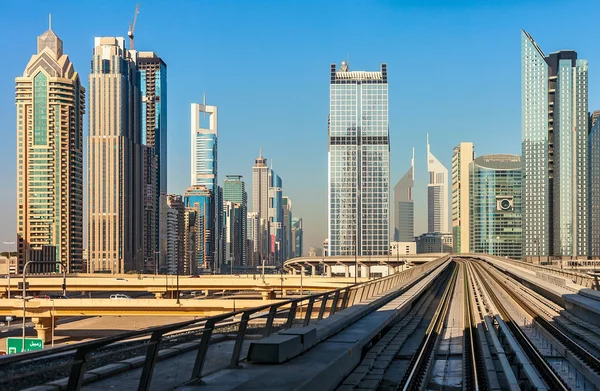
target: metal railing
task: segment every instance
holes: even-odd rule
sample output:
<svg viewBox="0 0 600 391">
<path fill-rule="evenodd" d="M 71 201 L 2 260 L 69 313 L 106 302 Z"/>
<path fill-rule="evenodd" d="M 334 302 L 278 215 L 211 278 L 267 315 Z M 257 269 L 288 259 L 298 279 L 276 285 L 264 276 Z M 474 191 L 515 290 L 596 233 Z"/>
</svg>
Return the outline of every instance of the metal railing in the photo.
<svg viewBox="0 0 600 391">
<path fill-rule="evenodd" d="M 123 357 L 144 356 L 142 367 L 138 390 L 149 390 L 156 364 L 160 360 L 159 349 L 163 346 L 184 340 L 198 342 L 193 368 L 189 378 L 180 383 L 187 384 L 201 381 L 209 347 L 215 332 L 235 333 L 233 350 L 229 362 L 229 367 L 237 367 L 241 359 L 244 346 L 251 334 L 254 339 L 268 336 L 279 330 L 306 326 L 351 306 L 388 291 L 433 269 L 443 262 L 444 258 L 400 273 L 330 291 L 282 301 L 275 303 L 214 316 L 129 332 L 92 341 L 60 346 L 55 348 L 0 357 L 0 390 L 18 389 L 53 382 L 62 389 L 73 390 L 81 389 L 87 371 L 112 363 L 123 361 Z M 33 371 L 37 372 L 35 381 L 30 375 Z M 140 352 L 146 347 L 145 354 Z M 252 325 L 253 332 L 248 332 Z"/>
</svg>

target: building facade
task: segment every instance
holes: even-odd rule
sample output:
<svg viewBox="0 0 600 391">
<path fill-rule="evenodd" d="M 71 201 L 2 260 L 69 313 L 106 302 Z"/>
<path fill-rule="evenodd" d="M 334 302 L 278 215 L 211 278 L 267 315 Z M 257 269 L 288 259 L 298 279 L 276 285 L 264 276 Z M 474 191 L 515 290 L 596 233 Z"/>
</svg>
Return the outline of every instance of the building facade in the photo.
<svg viewBox="0 0 600 391">
<path fill-rule="evenodd" d="M 350 71 L 346 62 L 342 62 L 339 71 L 333 63 L 330 68 L 330 95 L 328 171 L 328 226 L 329 252 L 331 256 L 353 255 L 356 251 L 358 256 L 387 254 L 389 249 L 389 152 L 388 105 L 388 76 L 386 64 L 381 64 L 380 70 L 375 72 L 359 71 Z"/>
<path fill-rule="evenodd" d="M 409 242 L 414 241 L 414 202 L 412 198 L 412 189 L 414 185 L 414 147 L 413 149 L 411 163 L 411 167 L 397 183 L 394 188 L 394 241 Z"/>
<path fill-rule="evenodd" d="M 241 212 L 239 229 L 232 231 L 240 237 L 235 237 L 235 242 L 241 243 L 241 251 L 236 260 L 240 266 L 248 264 L 248 255 L 246 242 L 248 237 L 247 232 L 247 194 L 245 190 L 245 185 L 241 175 L 226 175 L 223 185 L 223 198 L 224 202 L 232 202 L 240 204 Z M 226 224 L 225 228 L 228 233 L 231 229 Z M 229 221 L 227 218 L 225 221 Z"/>
<path fill-rule="evenodd" d="M 283 264 L 283 254 L 284 250 L 283 233 L 283 195 L 282 197 L 283 187 L 281 178 L 271 169 L 270 172 L 270 186 L 268 192 L 268 206 L 268 225 L 269 229 L 268 234 L 268 260 L 267 264 L 273 266 L 278 266 Z"/>
<path fill-rule="evenodd" d="M 453 246 L 453 235 L 450 233 L 444 233 L 435 232 L 431 233 L 425 233 L 417 237 L 416 238 L 416 250 L 417 254 L 426 253 L 451 253 Z"/>
<path fill-rule="evenodd" d="M 193 103 L 191 107 L 191 185 L 202 185 L 213 193 L 217 184 L 218 131 L 218 120 L 217 107 Z"/>
<path fill-rule="evenodd" d="M 141 143 L 147 147 L 143 162 L 144 168 L 144 252 L 144 259 L 153 259 L 157 254 L 159 270 L 164 268 L 167 255 L 167 117 L 167 67 L 165 62 L 153 52 L 138 52 L 138 66 L 140 73 L 141 105 Z"/>
<path fill-rule="evenodd" d="M 244 214 L 245 207 L 244 209 L 241 203 L 230 201 L 224 201 L 224 210 L 223 210 L 225 234 L 223 238 L 225 245 L 225 253 L 224 260 L 225 260 L 222 271 L 225 272 L 224 268 L 229 267 L 232 272 L 233 270 L 233 266 L 244 266 L 244 261 L 243 257 L 246 245 L 243 235 L 245 229 L 244 224 L 246 217 Z"/>
<path fill-rule="evenodd" d="M 538 257 L 586 257 L 588 252 L 587 189 L 588 85 L 588 62 L 577 58 L 576 51 L 559 51 L 546 56 L 528 33 L 523 30 L 521 38 L 522 103 L 523 206 L 523 255 L 526 260 Z"/>
<path fill-rule="evenodd" d="M 283 242 L 283 261 L 284 261 L 293 257 L 293 252 L 292 245 L 293 247 L 292 232 L 292 200 L 287 196 L 282 196 L 283 220 L 283 232 L 282 236 Z"/>
<path fill-rule="evenodd" d="M 261 265 L 261 259 L 259 250 L 260 246 L 260 232 L 261 226 L 259 218 L 258 212 L 249 212 L 247 215 L 247 252 L 249 261 L 249 265 L 256 266 Z"/>
<path fill-rule="evenodd" d="M 454 253 L 469 253 L 469 242 L 470 228 L 469 224 L 470 220 L 469 215 L 469 166 L 475 156 L 473 143 L 469 142 L 462 142 L 453 149 L 452 166 L 452 226 Z"/>
<path fill-rule="evenodd" d="M 588 223 L 588 256 L 595 258 L 600 257 L 600 219 L 596 217 L 600 216 L 600 121 L 596 121 L 600 115 L 600 111 L 593 111 L 591 118 L 591 128 L 588 138 L 588 207 L 589 211 L 588 216 L 590 217 Z"/>
<path fill-rule="evenodd" d="M 521 259 L 522 255 L 522 190 L 521 157 L 517 155 L 486 155 L 474 159 L 469 168 L 470 175 L 470 246 L 471 252 L 488 254 L 515 259 Z"/>
<path fill-rule="evenodd" d="M 187 189 L 184 195 L 184 204 L 185 208 L 184 221 L 184 274 L 195 274 L 203 272 L 209 272 L 215 269 L 215 259 L 216 253 L 214 235 L 214 206 L 212 203 L 214 199 L 212 192 L 205 185 L 193 185 Z"/>
<path fill-rule="evenodd" d="M 293 257 L 303 257 L 303 222 L 302 218 L 292 218 L 292 230 L 293 244 L 294 252 Z"/>
<path fill-rule="evenodd" d="M 32 252 L 48 248 L 55 249 L 54 259 L 64 262 L 70 273 L 82 272 L 83 228 L 83 139 L 82 130 L 85 107 L 85 91 L 75 70 L 67 55 L 63 53 L 63 43 L 51 28 L 37 38 L 37 53 L 31 57 L 22 76 L 16 78 L 17 158 L 17 247 L 18 271 L 21 272 L 25 263 L 34 259 Z M 60 265 L 31 265 L 28 271 L 60 271 Z"/>
<path fill-rule="evenodd" d="M 167 229 L 167 262 L 169 270 L 172 270 L 174 264 L 176 272 L 180 274 L 184 272 L 183 262 L 185 254 L 184 249 L 185 210 L 185 206 L 181 195 L 169 194 L 167 197 L 168 218 Z M 174 222 L 173 217 L 177 218 Z"/>
<path fill-rule="evenodd" d="M 428 196 L 428 232 L 432 233 L 437 232 L 449 232 L 448 211 L 448 171 L 435 156 L 431 153 L 429 141 L 427 134 L 427 153 L 428 157 L 427 164 L 427 168 L 429 173 Z"/>
<path fill-rule="evenodd" d="M 267 159 L 262 156 L 262 148 L 259 153 L 259 157 L 255 159 L 253 168 L 252 199 L 253 212 L 257 213 L 259 225 L 257 236 L 252 238 L 259 260 L 263 260 L 267 258 L 269 254 L 268 242 L 269 236 L 268 213 L 269 189 L 271 182 L 271 170 L 267 165 Z"/>
<path fill-rule="evenodd" d="M 88 261 L 91 273 L 123 273 L 130 270 L 143 270 L 145 266 L 144 254 L 143 217 L 143 156 L 147 152 L 141 142 L 140 109 L 140 78 L 137 65 L 137 52 L 126 50 L 123 38 L 105 37 L 96 37 L 89 80 L 89 106 L 90 110 L 89 125 L 88 160 Z"/>
</svg>

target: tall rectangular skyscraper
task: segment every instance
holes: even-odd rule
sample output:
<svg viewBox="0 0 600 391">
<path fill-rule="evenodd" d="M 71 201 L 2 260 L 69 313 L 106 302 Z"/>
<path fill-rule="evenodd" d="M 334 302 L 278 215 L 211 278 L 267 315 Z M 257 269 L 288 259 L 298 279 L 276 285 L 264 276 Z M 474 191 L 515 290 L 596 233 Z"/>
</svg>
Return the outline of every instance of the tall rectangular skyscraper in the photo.
<svg viewBox="0 0 600 391">
<path fill-rule="evenodd" d="M 144 269 L 144 236 L 139 234 L 143 231 L 143 156 L 147 152 L 142 144 L 140 120 L 140 79 L 137 64 L 137 52 L 125 49 L 123 38 L 105 37 L 96 37 L 89 79 L 89 105 L 90 109 L 88 155 L 88 262 L 91 272 L 120 273 L 131 270 L 140 270 Z M 146 261 L 154 263 L 152 259 Z"/>
<path fill-rule="evenodd" d="M 271 171 L 267 165 L 267 159 L 262 156 L 262 150 L 260 150 L 259 157 L 255 159 L 253 168 L 252 187 L 252 211 L 256 213 L 258 222 L 257 236 L 252 238 L 259 261 L 265 260 L 269 253 L 268 246 L 268 233 L 269 229 L 268 222 L 268 210 L 269 190 L 271 177 L 270 174 Z"/>
<path fill-rule="evenodd" d="M 576 51 L 558 51 L 546 56 L 528 33 L 523 30 L 521 38 L 522 99 L 523 213 L 523 255 L 525 259 L 552 256 L 563 257 L 586 256 L 588 251 L 587 186 L 588 87 L 588 62 L 577 58 Z"/>
<path fill-rule="evenodd" d="M 452 217 L 453 253 L 469 253 L 470 243 L 470 216 L 469 202 L 470 194 L 469 189 L 470 185 L 469 178 L 469 165 L 475 157 L 473 143 L 469 142 L 462 142 L 454 148 L 452 160 Z"/>
<path fill-rule="evenodd" d="M 239 204 L 240 215 L 239 217 L 240 221 L 236 226 L 238 230 L 231 230 L 231 227 L 227 226 L 225 228 L 228 233 L 236 236 L 234 239 L 235 246 L 240 246 L 240 248 L 235 251 L 240 255 L 235 258 L 238 265 L 246 265 L 248 261 L 247 248 L 246 242 L 247 238 L 247 194 L 245 190 L 245 185 L 241 175 L 226 175 L 223 185 L 223 197 L 224 203 L 231 202 Z M 233 221 L 226 219 L 226 223 Z"/>
<path fill-rule="evenodd" d="M 141 143 L 148 147 L 148 152 L 144 159 L 144 213 L 145 259 L 153 259 L 158 254 L 159 260 L 158 264 L 162 269 L 166 262 L 167 247 L 167 67 L 165 62 L 153 52 L 139 52 L 138 66 L 140 71 L 141 105 Z"/>
<path fill-rule="evenodd" d="M 191 135 L 192 139 L 191 148 L 191 185 L 203 185 L 209 190 L 214 193 L 217 182 L 217 158 L 218 150 L 217 146 L 218 132 L 218 120 L 217 107 L 204 104 L 191 104 Z"/>
<path fill-rule="evenodd" d="M 346 62 L 342 62 L 339 71 L 333 63 L 330 68 L 330 98 L 328 172 L 328 226 L 329 252 L 330 256 L 354 255 L 356 246 L 357 256 L 389 254 L 389 140 L 388 117 L 388 76 L 386 64 L 381 64 L 379 71 L 350 71 Z"/>
<path fill-rule="evenodd" d="M 431 233 L 437 232 L 442 233 L 449 233 L 450 229 L 449 225 L 448 210 L 448 171 L 444 165 L 431 153 L 428 135 L 427 136 L 427 153 L 428 157 L 427 164 L 427 168 L 429 173 L 428 196 L 428 232 Z"/>
<path fill-rule="evenodd" d="M 412 198 L 412 189 L 414 185 L 414 147 L 411 162 L 411 167 L 397 183 L 394 188 L 394 240 L 398 242 L 411 242 L 415 241 L 414 230 L 414 202 Z"/>
<path fill-rule="evenodd" d="M 83 192 L 82 151 L 83 147 L 82 130 L 85 107 L 85 90 L 81 85 L 79 77 L 67 55 L 63 53 L 63 43 L 51 28 L 39 36 L 37 42 L 37 53 L 32 56 L 22 76 L 16 78 L 17 141 L 17 226 L 18 270 L 21 271 L 26 261 L 33 260 L 32 251 L 55 251 L 54 259 L 65 261 L 69 273 L 81 272 L 83 239 Z M 27 271 L 42 270 L 61 271 L 52 264 L 41 268 L 31 268 Z"/>
</svg>

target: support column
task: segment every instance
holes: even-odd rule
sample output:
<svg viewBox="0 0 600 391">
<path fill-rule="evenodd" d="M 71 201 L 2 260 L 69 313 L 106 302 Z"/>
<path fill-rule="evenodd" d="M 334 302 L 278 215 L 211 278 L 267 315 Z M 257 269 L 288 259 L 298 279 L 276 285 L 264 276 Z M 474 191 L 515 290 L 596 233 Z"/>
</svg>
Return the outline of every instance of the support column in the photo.
<svg viewBox="0 0 600 391">
<path fill-rule="evenodd" d="M 370 277 L 370 266 L 366 265 L 365 265 L 363 270 L 365 273 L 365 275 L 361 277 L 371 278 Z"/>
<path fill-rule="evenodd" d="M 275 300 L 276 298 L 276 296 L 275 291 L 262 291 L 261 294 L 263 300 Z"/>
<path fill-rule="evenodd" d="M 37 334 L 37 338 L 43 339 L 44 344 L 51 343 L 51 339 L 52 333 L 51 334 L 52 320 L 50 317 L 45 318 L 32 318 L 32 322 L 34 323 L 34 328 Z"/>
<path fill-rule="evenodd" d="M 310 266 L 311 268 L 311 276 L 314 277 L 315 277 L 316 273 L 316 266 L 311 264 Z"/>
<path fill-rule="evenodd" d="M 345 271 L 345 277 L 348 278 L 350 277 L 349 269 L 349 265 L 344 265 Z"/>
<path fill-rule="evenodd" d="M 332 266 L 330 265 L 324 265 L 326 274 L 327 277 L 331 277 L 332 275 Z"/>
</svg>

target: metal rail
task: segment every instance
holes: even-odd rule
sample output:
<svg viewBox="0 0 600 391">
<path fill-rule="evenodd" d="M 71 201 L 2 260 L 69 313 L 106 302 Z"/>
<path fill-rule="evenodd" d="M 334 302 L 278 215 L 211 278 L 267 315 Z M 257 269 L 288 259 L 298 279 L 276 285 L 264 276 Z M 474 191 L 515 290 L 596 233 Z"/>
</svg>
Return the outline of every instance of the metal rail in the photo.
<svg viewBox="0 0 600 391">
<path fill-rule="evenodd" d="M 596 357 L 580 345 L 574 340 L 546 319 L 531 305 L 504 283 L 493 273 L 489 273 L 496 283 L 505 288 L 506 291 L 511 298 L 520 306 L 541 326 L 575 355 L 590 367 L 594 371 L 600 375 L 600 359 Z"/>
<path fill-rule="evenodd" d="M 472 299 L 469 282 L 469 274 L 466 263 L 461 264 L 464 274 L 464 320 L 465 324 L 464 331 L 464 350 L 463 354 L 465 371 L 464 372 L 464 385 L 463 389 L 476 391 L 481 390 L 487 390 L 487 383 L 484 370 L 478 370 L 478 366 L 483 366 L 481 361 L 480 342 L 477 335 L 477 324 L 472 309 Z"/>
<path fill-rule="evenodd" d="M 520 328 L 514 321 L 506 309 L 504 305 L 492 289 L 490 283 L 485 279 L 481 270 L 476 267 L 475 270 L 479 274 L 480 280 L 484 286 L 495 306 L 519 344 L 539 373 L 551 390 L 569 390 L 562 380 L 544 358 L 543 356 L 531 342 Z M 506 290 L 510 295 L 510 290 Z M 495 280 L 494 276 L 491 277 Z"/>
<path fill-rule="evenodd" d="M 188 381 L 183 380 L 182 383 L 199 383 L 202 377 L 202 372 L 213 332 L 227 322 L 229 326 L 239 324 L 236 334 L 235 343 L 230 361 L 230 367 L 236 367 L 240 361 L 248 327 L 248 322 L 263 318 L 265 324 L 262 335 L 267 336 L 277 329 L 287 329 L 295 325 L 302 326 L 331 315 L 350 306 L 394 288 L 407 281 L 419 277 L 443 263 L 448 258 L 443 258 L 425 265 L 410 269 L 404 272 L 335 290 L 283 301 L 249 309 L 240 310 L 220 315 L 163 326 L 148 328 L 143 330 L 127 332 L 119 335 L 71 345 L 60 346 L 55 348 L 0 357 L 0 389 L 10 389 L 21 381 L 31 378 L 31 371 L 48 373 L 55 369 L 69 367 L 67 390 L 74 391 L 79 390 L 84 382 L 84 376 L 88 367 L 100 350 L 104 356 L 107 350 L 116 345 L 136 338 L 140 348 L 147 348 L 138 390 L 150 390 L 154 368 L 159 358 L 159 346 L 172 335 L 181 333 L 183 329 L 198 328 L 192 332 L 199 334 L 200 338 L 193 370 Z M 22 370 L 33 362 L 44 364 L 44 368 L 32 368 L 28 371 Z M 274 325 L 276 317 L 282 321 L 279 326 Z M 63 358 L 56 363 L 52 359 L 58 356 Z M 9 374 L 11 367 L 16 370 Z M 42 383 L 54 380 L 50 378 Z"/>
<path fill-rule="evenodd" d="M 426 380 L 432 356 L 436 347 L 439 336 L 444 324 L 444 320 L 446 317 L 458 274 L 456 263 L 452 263 L 454 268 L 437 309 L 422 341 L 417 354 L 414 355 L 409 364 L 409 369 L 400 383 L 397 388 L 404 391 L 411 390 L 420 390 L 424 380 Z"/>
</svg>

